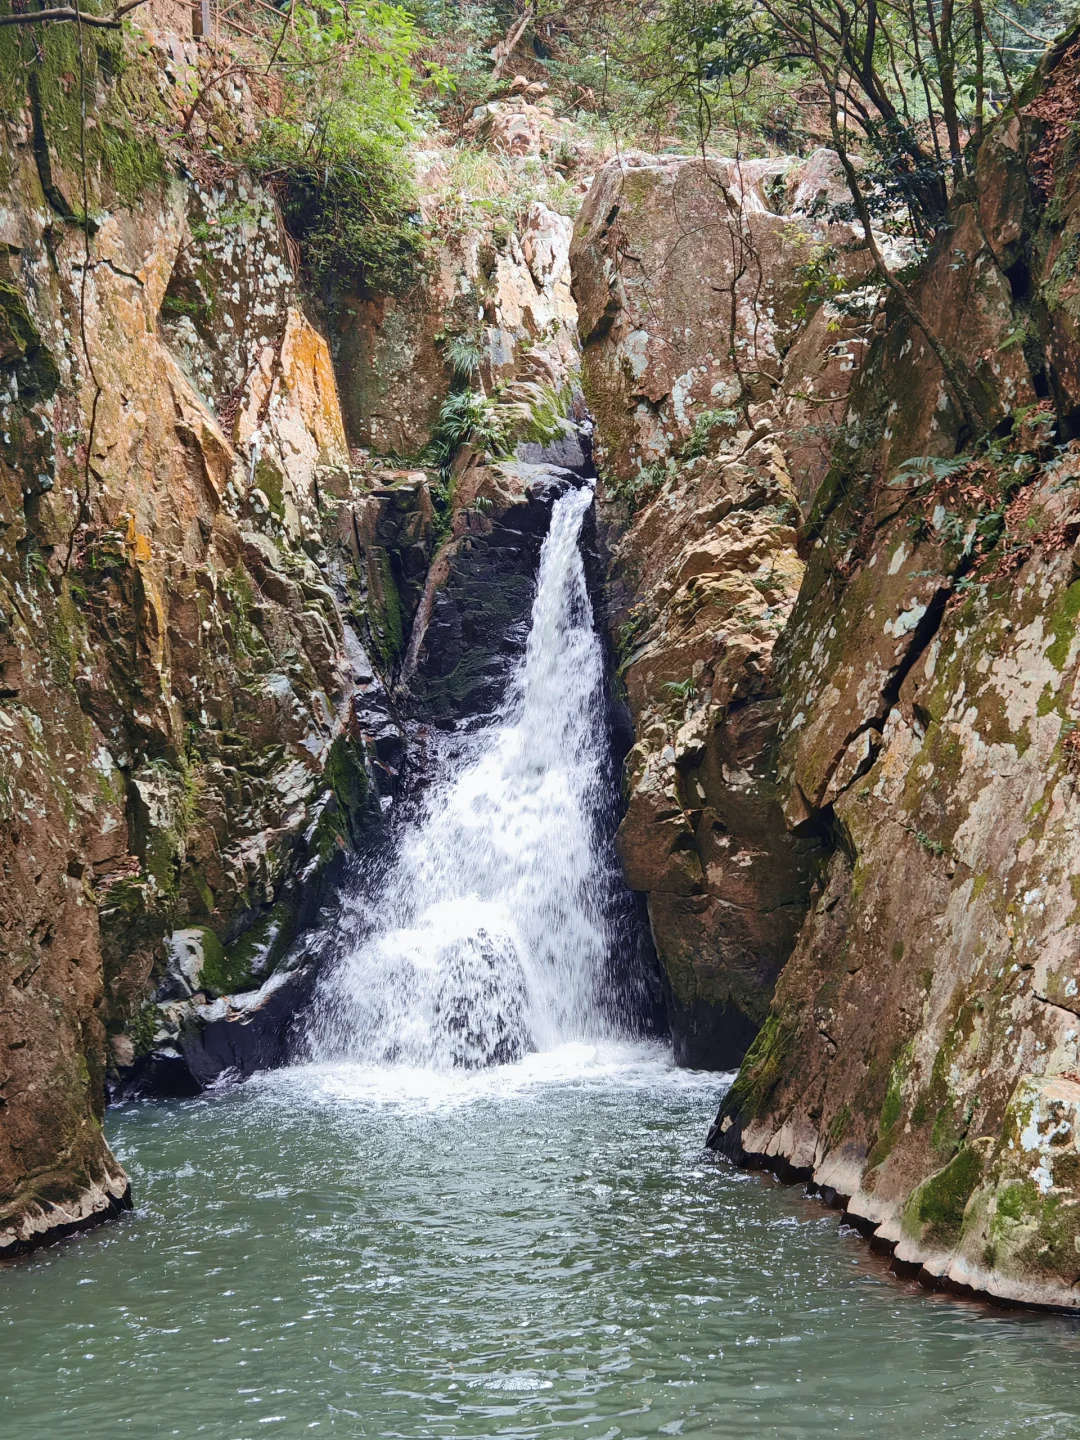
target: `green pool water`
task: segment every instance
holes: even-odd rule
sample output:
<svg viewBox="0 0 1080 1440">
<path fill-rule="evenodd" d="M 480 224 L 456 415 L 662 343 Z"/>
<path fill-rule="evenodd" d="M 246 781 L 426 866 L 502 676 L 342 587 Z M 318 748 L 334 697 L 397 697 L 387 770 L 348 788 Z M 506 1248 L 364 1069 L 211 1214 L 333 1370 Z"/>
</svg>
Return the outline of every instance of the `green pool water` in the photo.
<svg viewBox="0 0 1080 1440">
<path fill-rule="evenodd" d="M 792 1440 L 796 1437 L 1040 1437 L 1080 1437 L 1080 1326 L 1069 1319 L 995 1312 L 903 1284 L 830 1214 L 795 1190 L 737 1171 L 701 1148 L 723 1081 L 673 1070 L 661 1046 L 566 1047 L 486 1074 L 452 1076 L 342 1066 L 285 1071 L 184 1103 L 133 1103 L 110 1112 L 109 1137 L 132 1177 L 137 1208 L 128 1218 L 0 1269 L 0 1436 L 30 1440 L 109 1440 L 124 1436 L 582 1437 L 697 1436 Z"/>
</svg>

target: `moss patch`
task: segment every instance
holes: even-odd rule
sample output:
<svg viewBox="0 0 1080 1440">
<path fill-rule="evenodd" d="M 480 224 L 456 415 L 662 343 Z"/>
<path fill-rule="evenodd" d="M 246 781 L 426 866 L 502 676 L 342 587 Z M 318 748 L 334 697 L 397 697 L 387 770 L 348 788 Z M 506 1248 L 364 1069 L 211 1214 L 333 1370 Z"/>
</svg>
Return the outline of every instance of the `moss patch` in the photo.
<svg viewBox="0 0 1080 1440">
<path fill-rule="evenodd" d="M 37 27 L 5 27 L 0 30 L 0 112 L 17 121 L 29 104 L 34 116 L 35 146 L 39 172 L 50 205 L 67 220 L 83 223 L 74 205 L 81 204 L 81 184 L 75 182 L 81 172 L 84 147 L 92 200 L 132 204 L 150 187 L 162 184 L 168 172 L 167 159 L 155 135 L 155 122 L 166 118 L 150 56 L 136 46 L 125 43 L 123 32 L 83 27 L 82 32 L 72 23 Z M 103 14 L 102 0 L 83 0 L 85 13 Z M 85 97 L 89 123 L 83 128 L 79 114 Z M 11 13 L 10 0 L 0 0 L 3 13 Z"/>
<path fill-rule="evenodd" d="M 948 1165 L 920 1185 L 913 1194 L 905 1211 L 904 1227 L 907 1232 L 927 1241 L 952 1247 L 959 1238 L 967 1203 L 982 1177 L 983 1161 L 978 1150 L 971 1146 L 961 1149 Z"/>
<path fill-rule="evenodd" d="M 1057 670 L 1063 670 L 1067 660 L 1069 649 L 1075 634 L 1077 617 L 1080 613 L 1080 579 L 1070 585 L 1059 603 L 1049 616 L 1049 626 L 1055 638 L 1046 651 L 1047 657 Z"/>
<path fill-rule="evenodd" d="M 720 1114 L 732 1116 L 743 1124 L 763 1113 L 783 1074 L 784 1060 L 794 1034 L 792 1025 L 774 1012 L 768 1016 L 750 1047 L 735 1080 L 724 1099 Z"/>
<path fill-rule="evenodd" d="M 883 1163 L 891 1152 L 902 1132 L 901 1122 L 904 1116 L 903 1089 L 910 1070 L 914 1051 L 914 1042 L 910 1041 L 901 1048 L 890 1069 L 888 1084 L 877 1121 L 878 1137 L 867 1158 L 868 1170 Z"/>
<path fill-rule="evenodd" d="M 201 986 L 213 995 L 227 995 L 256 988 L 280 959 L 295 933 L 295 913 L 293 907 L 284 902 L 279 902 L 235 943 L 224 948 L 210 930 L 204 930 L 204 963 L 200 977 Z"/>
<path fill-rule="evenodd" d="M 367 593 L 366 610 L 370 637 L 385 672 L 392 672 L 403 656 L 405 644 L 405 628 L 402 603 L 389 554 L 383 547 L 372 547 L 368 550 Z"/>
<path fill-rule="evenodd" d="M 362 744 L 343 736 L 335 740 L 331 748 L 325 771 L 325 779 L 333 794 L 334 807 L 323 812 L 315 837 L 315 848 L 324 861 L 331 856 L 340 839 L 348 836 L 353 845 L 360 844 L 370 797 L 370 784 Z"/>
</svg>

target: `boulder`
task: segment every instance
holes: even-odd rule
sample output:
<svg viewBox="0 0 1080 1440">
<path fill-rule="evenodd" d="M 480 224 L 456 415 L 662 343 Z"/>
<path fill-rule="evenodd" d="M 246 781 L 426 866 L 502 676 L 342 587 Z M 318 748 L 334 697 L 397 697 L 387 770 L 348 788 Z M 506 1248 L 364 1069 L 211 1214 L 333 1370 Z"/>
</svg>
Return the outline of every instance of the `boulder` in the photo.
<svg viewBox="0 0 1080 1440">
<path fill-rule="evenodd" d="M 799 176 L 810 169 L 822 184 L 825 167 L 818 153 L 806 161 L 740 161 L 631 154 L 608 163 L 597 176 L 577 220 L 571 258 L 574 295 L 578 305 L 585 391 L 598 424 L 602 469 L 611 481 L 627 482 L 642 469 L 676 456 L 704 414 L 772 400 L 783 391 L 785 358 L 821 301 L 812 292 L 813 268 L 829 256 L 832 270 L 853 279 L 868 274 L 868 261 L 851 226 L 785 208 L 789 194 L 799 194 Z M 851 375 L 835 376 L 836 399 L 845 395 Z"/>
<path fill-rule="evenodd" d="M 601 506 L 608 525 L 610 617 L 637 740 L 627 759 L 627 811 L 617 838 L 628 883 L 646 895 L 653 938 L 664 974 L 676 1056 L 681 1063 L 718 1069 L 736 1066 L 767 1013 L 774 985 L 798 935 L 822 850 L 815 835 L 793 836 L 786 825 L 773 766 L 780 701 L 773 654 L 797 597 L 803 572 L 795 530 L 814 498 L 873 324 L 877 296 L 871 295 L 862 315 L 842 314 L 813 288 L 813 275 L 840 273 L 856 285 L 867 273 L 852 230 L 812 204 L 819 191 L 837 192 L 837 166 L 816 153 L 807 160 L 729 161 L 629 155 L 606 165 L 594 183 L 575 227 L 571 256 L 586 391 L 596 422 Z"/>
</svg>

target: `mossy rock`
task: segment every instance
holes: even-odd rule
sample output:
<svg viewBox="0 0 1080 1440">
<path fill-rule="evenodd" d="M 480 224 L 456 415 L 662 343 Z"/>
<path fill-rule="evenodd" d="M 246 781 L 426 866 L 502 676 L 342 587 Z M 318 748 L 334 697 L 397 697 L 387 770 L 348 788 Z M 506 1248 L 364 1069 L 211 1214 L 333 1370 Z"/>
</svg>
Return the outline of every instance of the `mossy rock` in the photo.
<svg viewBox="0 0 1080 1440">
<path fill-rule="evenodd" d="M 366 819 L 370 814 L 373 797 L 367 767 L 367 758 L 362 742 L 347 736 L 339 736 L 331 746 L 324 773 L 325 782 L 332 794 L 332 802 L 324 808 L 319 818 L 311 847 L 325 865 L 346 842 L 355 847 L 362 842 Z"/>
<path fill-rule="evenodd" d="M 744 1125 L 763 1113 L 783 1075 L 785 1058 L 794 1035 L 794 1029 L 790 1022 L 774 1012 L 768 1016 L 747 1052 L 736 1078 L 724 1099 L 720 1112 L 721 1118 L 729 1116 Z"/>
<path fill-rule="evenodd" d="M 913 1193 L 905 1209 L 903 1220 L 903 1229 L 910 1237 L 944 1248 L 953 1248 L 959 1240 L 963 1227 L 965 1212 L 968 1202 L 983 1176 L 984 1158 L 979 1147 L 972 1145 L 963 1147 L 946 1166 L 921 1184 Z"/>
<path fill-rule="evenodd" d="M 402 603 L 391 557 L 387 550 L 378 546 L 371 546 L 367 552 L 367 588 L 366 613 L 370 638 L 384 672 L 390 674 L 395 670 L 405 651 L 405 626 Z"/>
<path fill-rule="evenodd" d="M 50 204 L 69 223 L 86 224 L 73 201 L 81 204 L 80 183 L 84 157 L 92 204 L 114 200 L 132 206 L 149 189 L 163 184 L 170 170 L 167 158 L 155 135 L 153 121 L 168 119 L 158 88 L 153 58 L 141 47 L 127 44 L 122 31 L 58 24 L 38 27 L 5 27 L 0 30 L 0 110 L 9 117 L 21 116 L 29 103 L 33 113 L 38 169 Z M 99 0 L 83 0 L 84 14 L 103 14 L 108 7 Z M 81 109 L 85 97 L 89 124 L 81 124 Z M 2 0 L 4 12 L 10 13 L 10 0 Z"/>
<path fill-rule="evenodd" d="M 280 901 L 231 945 L 223 947 L 218 943 L 206 949 L 206 959 L 200 977 L 203 988 L 213 995 L 227 995 L 257 988 L 274 969 L 283 956 L 292 940 L 296 929 L 296 912 L 294 906 L 285 901 Z"/>
<path fill-rule="evenodd" d="M 914 1042 L 909 1042 L 901 1048 L 890 1070 L 888 1084 L 878 1117 L 878 1137 L 867 1158 L 867 1167 L 871 1169 L 883 1163 L 891 1152 L 901 1134 L 904 1112 L 903 1089 L 910 1070 L 914 1051 Z M 900 941 L 900 956 L 893 955 L 898 960 L 902 957 L 903 945 Z"/>
</svg>

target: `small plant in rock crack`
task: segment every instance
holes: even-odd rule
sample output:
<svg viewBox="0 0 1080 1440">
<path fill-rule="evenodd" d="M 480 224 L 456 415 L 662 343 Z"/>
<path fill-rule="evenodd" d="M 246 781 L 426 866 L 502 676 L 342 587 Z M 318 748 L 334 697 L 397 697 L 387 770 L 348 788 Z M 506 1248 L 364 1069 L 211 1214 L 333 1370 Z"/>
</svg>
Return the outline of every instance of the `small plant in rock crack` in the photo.
<svg viewBox="0 0 1080 1440">
<path fill-rule="evenodd" d="M 468 442 L 484 448 L 497 459 L 506 453 L 508 439 L 503 419 L 498 415 L 496 403 L 479 391 L 464 390 L 451 393 L 442 404 L 429 449 L 430 458 L 447 475 L 459 448 Z"/>
<path fill-rule="evenodd" d="M 707 454 L 713 431 L 719 429 L 733 430 L 742 419 L 739 411 L 732 409 L 704 410 L 696 417 L 692 433 L 680 451 L 680 458 L 685 461 Z"/>
<path fill-rule="evenodd" d="M 848 279 L 836 269 L 840 253 L 835 245 L 812 245 L 808 260 L 796 268 L 795 275 L 801 287 L 801 295 L 792 312 L 793 320 L 803 321 L 825 301 L 834 300 L 843 294 L 848 286 Z"/>
<path fill-rule="evenodd" d="M 969 468 L 973 458 L 966 454 L 960 456 L 945 458 L 927 455 L 914 456 L 903 463 L 888 483 L 891 488 L 902 488 L 912 492 L 932 483 L 937 484 Z"/>
<path fill-rule="evenodd" d="M 483 359 L 483 352 L 479 341 L 475 336 L 468 334 L 449 335 L 445 340 L 443 348 L 444 359 L 454 376 L 460 380 L 469 381 L 478 373 Z"/>
<path fill-rule="evenodd" d="M 970 453 L 950 458 L 919 456 L 907 461 L 888 483 L 920 498 L 906 523 L 916 543 L 936 536 L 956 556 L 963 568 L 974 570 L 969 582 L 982 584 L 1005 576 L 1021 566 L 1036 546 L 1048 551 L 1074 544 L 1080 525 L 1072 520 L 1046 524 L 1031 482 L 1054 454 L 1068 447 L 1058 442 L 1056 417 L 1041 405 L 1018 410 L 1011 418 L 1008 433 L 989 436 Z"/>
<path fill-rule="evenodd" d="M 629 479 L 609 483 L 612 493 L 627 504 L 632 514 L 650 503 L 660 491 L 668 478 L 675 473 L 676 467 L 673 461 L 666 461 L 640 467 Z"/>
<path fill-rule="evenodd" d="M 974 535 L 968 519 L 954 511 L 947 510 L 938 519 L 937 528 L 944 542 L 950 549 L 955 550 L 966 556 L 972 548 Z"/>
<path fill-rule="evenodd" d="M 638 645 L 640 639 L 651 623 L 651 618 L 646 609 L 639 607 L 632 611 L 628 619 L 618 628 L 617 647 L 620 674 L 625 669 Z"/>
<path fill-rule="evenodd" d="M 674 700 L 689 701 L 695 699 L 697 695 L 696 685 L 692 677 L 680 682 L 669 681 L 663 683 L 662 689 Z"/>
</svg>

